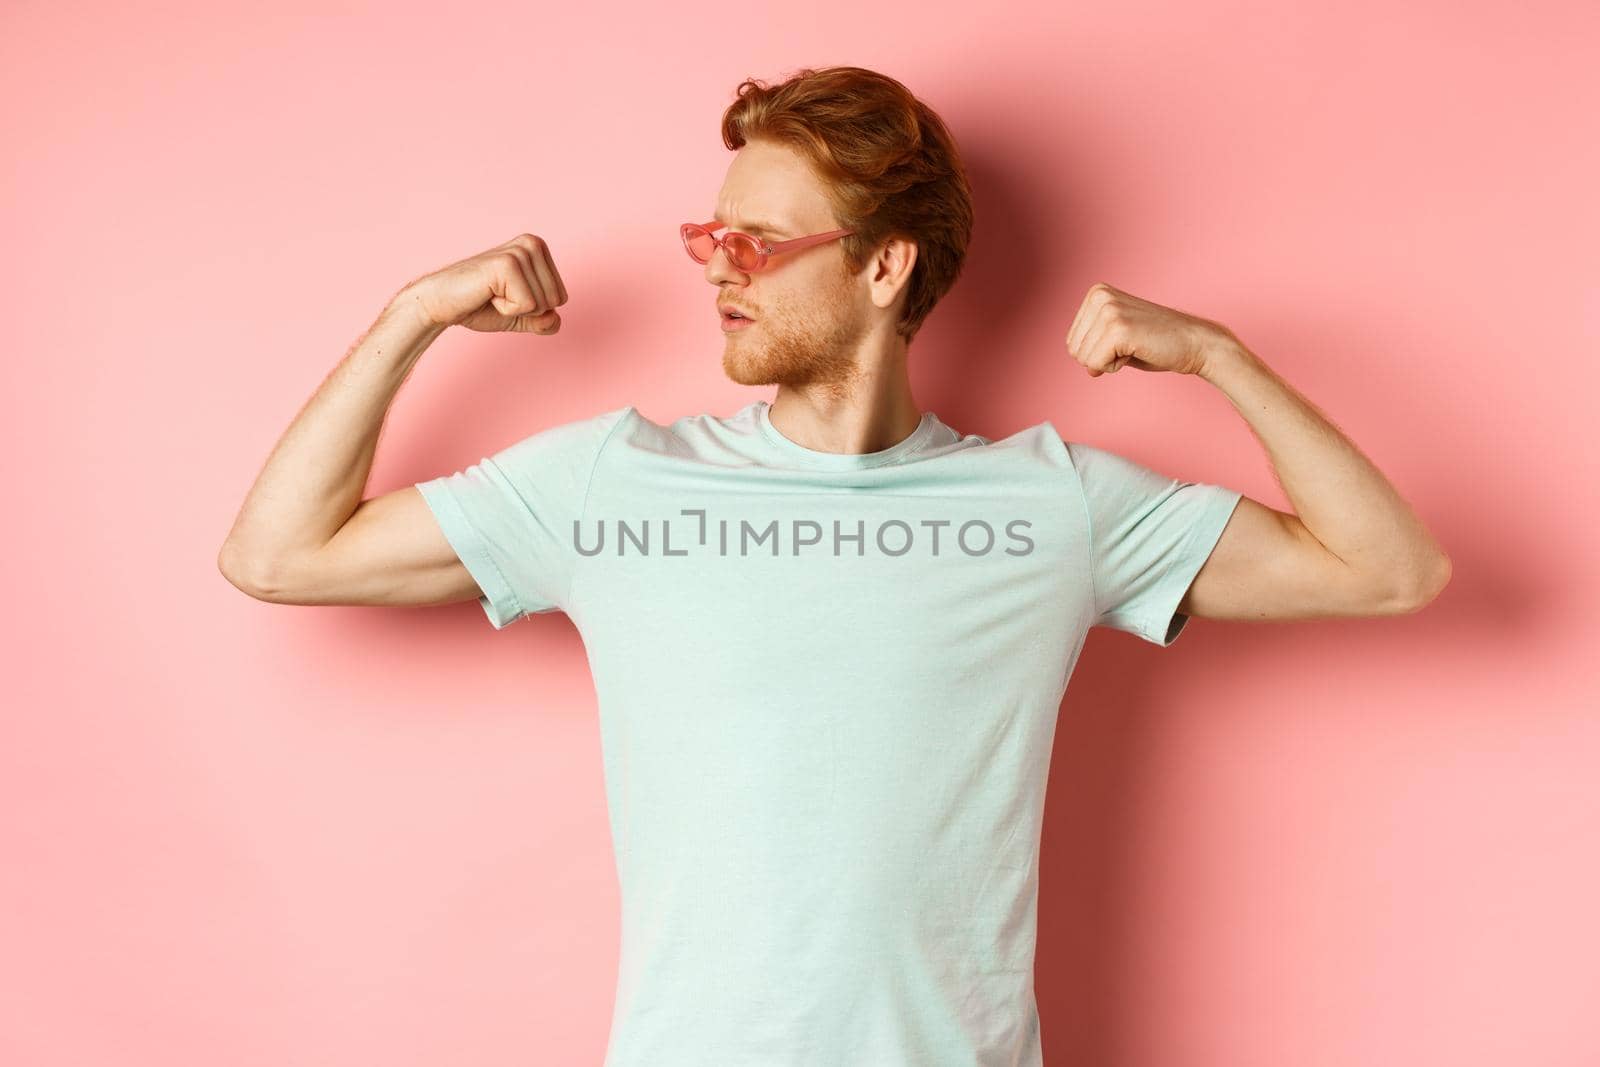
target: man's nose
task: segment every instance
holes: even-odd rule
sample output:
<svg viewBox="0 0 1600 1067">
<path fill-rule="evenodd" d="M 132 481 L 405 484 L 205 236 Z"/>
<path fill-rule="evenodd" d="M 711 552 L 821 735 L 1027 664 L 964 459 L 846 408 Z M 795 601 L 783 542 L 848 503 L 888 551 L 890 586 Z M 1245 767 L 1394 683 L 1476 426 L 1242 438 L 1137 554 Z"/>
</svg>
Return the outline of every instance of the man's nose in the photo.
<svg viewBox="0 0 1600 1067">
<path fill-rule="evenodd" d="M 705 266 L 704 276 L 708 282 L 719 285 L 724 281 L 732 281 L 743 284 L 747 276 L 732 264 L 724 249 L 719 244 L 713 251 Z"/>
</svg>

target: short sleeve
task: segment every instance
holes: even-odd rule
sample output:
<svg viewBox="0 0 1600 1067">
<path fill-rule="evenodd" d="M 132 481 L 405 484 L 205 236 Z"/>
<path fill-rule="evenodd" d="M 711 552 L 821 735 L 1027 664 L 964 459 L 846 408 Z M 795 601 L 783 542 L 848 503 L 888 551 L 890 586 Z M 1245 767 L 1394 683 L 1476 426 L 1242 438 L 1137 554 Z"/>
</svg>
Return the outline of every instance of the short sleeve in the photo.
<svg viewBox="0 0 1600 1067">
<path fill-rule="evenodd" d="M 1243 494 L 1220 485 L 1179 481 L 1114 453 L 1075 442 L 1066 442 L 1088 513 L 1096 625 L 1126 631 L 1162 647 L 1170 646 L 1185 628 L 1189 617 L 1176 609 L 1218 541 Z"/>
<path fill-rule="evenodd" d="M 628 407 L 539 431 L 460 471 L 415 484 L 453 549 L 482 591 L 478 602 L 497 631 L 529 614 L 565 609 L 578 554 L 573 540 L 575 523 L 581 520 L 590 481 L 607 440 L 632 409 Z"/>
</svg>

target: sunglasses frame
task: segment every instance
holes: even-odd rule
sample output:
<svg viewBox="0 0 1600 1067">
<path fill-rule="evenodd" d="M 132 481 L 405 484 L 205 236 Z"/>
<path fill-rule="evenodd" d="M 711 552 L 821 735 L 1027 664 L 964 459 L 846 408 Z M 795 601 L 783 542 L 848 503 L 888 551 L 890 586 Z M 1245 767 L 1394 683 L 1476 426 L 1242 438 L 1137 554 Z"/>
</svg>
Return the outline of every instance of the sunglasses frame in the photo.
<svg viewBox="0 0 1600 1067">
<path fill-rule="evenodd" d="M 715 248 L 720 248 L 732 266 L 744 273 L 755 273 L 767 268 L 771 256 L 802 249 L 855 233 L 851 229 L 842 229 L 771 243 L 749 234 L 731 230 L 720 238 L 713 232 L 727 225 L 714 219 L 704 224 L 687 223 L 680 225 L 680 236 L 691 259 L 702 265 L 710 262 L 710 257 L 700 260 L 690 245 L 691 239 L 702 234 L 712 239 Z M 724 242 L 736 236 L 750 242 L 756 248 L 758 259 L 754 266 L 748 268 L 740 267 L 728 250 Z"/>
</svg>

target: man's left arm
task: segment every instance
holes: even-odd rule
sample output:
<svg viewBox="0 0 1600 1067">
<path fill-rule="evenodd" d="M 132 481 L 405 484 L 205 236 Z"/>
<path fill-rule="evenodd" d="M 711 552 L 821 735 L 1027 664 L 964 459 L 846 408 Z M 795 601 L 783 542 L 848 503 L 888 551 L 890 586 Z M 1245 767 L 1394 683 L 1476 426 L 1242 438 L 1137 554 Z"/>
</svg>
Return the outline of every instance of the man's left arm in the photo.
<svg viewBox="0 0 1600 1067">
<path fill-rule="evenodd" d="M 1244 496 L 1177 609 L 1193 617 L 1246 620 L 1280 620 L 1409 613 L 1427 605 L 1444 587 L 1452 573 L 1449 558 L 1393 485 L 1333 423 L 1220 323 L 1167 308 L 1097 282 L 1088 292 L 1066 340 L 1070 352 L 1093 378 L 1129 365 L 1142 370 L 1193 374 L 1221 389 L 1264 446 L 1278 481 L 1296 511 L 1287 514 Z"/>
</svg>

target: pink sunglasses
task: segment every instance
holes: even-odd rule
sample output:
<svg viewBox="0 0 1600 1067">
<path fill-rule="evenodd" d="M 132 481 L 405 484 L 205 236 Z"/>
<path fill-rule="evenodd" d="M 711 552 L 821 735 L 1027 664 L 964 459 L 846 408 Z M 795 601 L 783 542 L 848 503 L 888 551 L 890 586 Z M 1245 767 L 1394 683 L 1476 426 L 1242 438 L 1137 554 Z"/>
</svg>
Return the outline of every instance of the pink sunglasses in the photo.
<svg viewBox="0 0 1600 1067">
<path fill-rule="evenodd" d="M 721 238 L 714 237 L 712 232 L 726 225 L 714 219 L 705 224 L 684 223 L 679 230 L 688 254 L 698 263 L 707 264 L 717 247 L 721 247 L 732 264 L 742 272 L 751 273 L 764 269 L 772 255 L 798 250 L 852 234 L 853 230 L 843 229 L 782 241 L 772 244 L 750 235 L 736 231 L 730 231 Z"/>
</svg>

